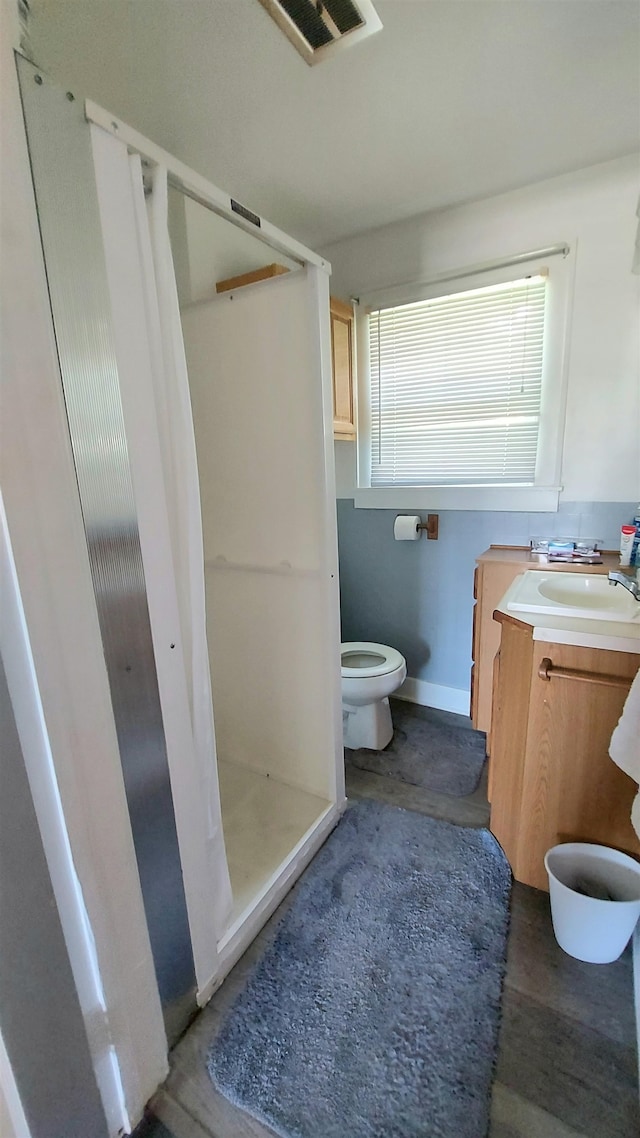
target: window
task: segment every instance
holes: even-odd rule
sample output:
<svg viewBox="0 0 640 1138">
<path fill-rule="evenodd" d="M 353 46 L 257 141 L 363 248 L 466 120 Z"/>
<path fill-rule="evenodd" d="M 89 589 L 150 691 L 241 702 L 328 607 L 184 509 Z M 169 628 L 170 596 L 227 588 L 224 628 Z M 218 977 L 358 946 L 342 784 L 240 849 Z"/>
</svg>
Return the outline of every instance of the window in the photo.
<svg viewBox="0 0 640 1138">
<path fill-rule="evenodd" d="M 369 322 L 372 444 L 371 485 L 488 484 L 499 483 L 534 484 L 541 397 L 542 357 L 546 278 L 534 277 L 381 310 L 371 314 Z"/>
<path fill-rule="evenodd" d="M 367 364 L 361 377 L 363 410 L 360 417 L 359 492 L 356 505 L 419 506 L 440 502 L 441 508 L 556 509 L 563 402 L 563 349 L 568 273 L 558 257 L 552 276 L 543 264 L 496 273 L 488 285 L 486 273 L 455 282 L 455 291 L 443 292 L 443 285 L 424 288 L 422 296 L 389 298 L 384 305 L 370 306 L 361 329 L 361 347 Z"/>
</svg>

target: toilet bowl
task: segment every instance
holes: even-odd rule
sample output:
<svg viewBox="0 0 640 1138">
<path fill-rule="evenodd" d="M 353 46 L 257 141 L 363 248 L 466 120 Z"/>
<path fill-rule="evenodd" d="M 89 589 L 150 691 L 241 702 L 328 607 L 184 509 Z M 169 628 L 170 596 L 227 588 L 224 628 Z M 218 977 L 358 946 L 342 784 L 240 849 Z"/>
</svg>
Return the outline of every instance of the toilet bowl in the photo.
<svg viewBox="0 0 640 1138">
<path fill-rule="evenodd" d="M 342 707 L 343 711 L 343 745 L 351 749 L 366 748 L 381 750 L 389 743 L 394 734 L 388 697 L 404 682 L 407 673 L 406 662 L 400 652 L 386 645 L 367 642 L 350 642 L 341 644 Z"/>
</svg>

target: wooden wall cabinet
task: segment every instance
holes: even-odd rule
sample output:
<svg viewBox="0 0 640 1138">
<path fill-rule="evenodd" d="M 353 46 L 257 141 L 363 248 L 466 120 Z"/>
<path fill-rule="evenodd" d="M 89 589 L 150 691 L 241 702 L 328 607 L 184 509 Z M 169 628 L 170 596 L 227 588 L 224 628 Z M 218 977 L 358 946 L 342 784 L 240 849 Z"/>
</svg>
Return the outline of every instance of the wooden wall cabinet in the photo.
<svg viewBox="0 0 640 1138">
<path fill-rule="evenodd" d="M 471 715 L 474 728 L 487 733 L 487 750 L 490 755 L 492 746 L 491 727 L 494 659 L 500 644 L 500 626 L 493 618 L 494 611 L 516 576 L 530 569 L 558 572 L 608 573 L 609 569 L 619 567 L 619 554 L 603 552 L 603 564 L 590 566 L 559 563 L 549 565 L 532 556 L 528 548 L 492 546 L 477 559 L 474 583 L 474 599 L 471 689 Z"/>
<path fill-rule="evenodd" d="M 354 440 L 356 436 L 354 381 L 354 316 L 352 306 L 331 296 L 330 304 L 333 404 L 333 428 L 334 438 L 341 440 Z"/>
<path fill-rule="evenodd" d="M 517 880 L 542 890 L 549 889 L 543 858 L 547 850 L 559 842 L 582 841 L 611 845 L 635 856 L 640 855 L 640 842 L 630 822 L 631 805 L 637 790 L 636 784 L 615 765 L 608 755 L 609 743 L 640 660 L 636 654 L 533 640 L 533 627 L 502 613 L 495 613 L 501 638 L 496 674 L 491 761 L 491 830 L 502 846 Z M 542 662 L 551 661 L 550 680 L 540 675 Z"/>
</svg>

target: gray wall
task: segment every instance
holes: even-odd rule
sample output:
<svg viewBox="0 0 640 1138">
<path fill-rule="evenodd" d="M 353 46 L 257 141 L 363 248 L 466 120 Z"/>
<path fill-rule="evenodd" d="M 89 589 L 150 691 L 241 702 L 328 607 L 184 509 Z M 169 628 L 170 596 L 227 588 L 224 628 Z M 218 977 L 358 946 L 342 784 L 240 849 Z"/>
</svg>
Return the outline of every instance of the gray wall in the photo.
<svg viewBox="0 0 640 1138">
<path fill-rule="evenodd" d="M 107 1128 L 89 1054 L 85 1030 L 44 853 L 3 666 L 0 657 L 0 737 L 2 741 L 0 804 L 0 1026 L 33 1138 L 107 1138 Z"/>
<path fill-rule="evenodd" d="M 637 503 L 563 503 L 557 514 L 533 514 L 481 511 L 440 511 L 439 541 L 428 541 L 424 535 L 416 542 L 396 542 L 393 537 L 393 524 L 397 513 L 410 511 L 355 509 L 351 499 L 337 500 L 341 595 L 342 640 L 372 640 L 394 646 L 406 656 L 409 676 L 448 687 L 468 689 L 471 659 L 474 560 L 491 544 L 528 544 L 531 535 L 590 536 L 602 539 L 607 548 L 618 549 L 620 525 L 632 518 Z"/>
</svg>

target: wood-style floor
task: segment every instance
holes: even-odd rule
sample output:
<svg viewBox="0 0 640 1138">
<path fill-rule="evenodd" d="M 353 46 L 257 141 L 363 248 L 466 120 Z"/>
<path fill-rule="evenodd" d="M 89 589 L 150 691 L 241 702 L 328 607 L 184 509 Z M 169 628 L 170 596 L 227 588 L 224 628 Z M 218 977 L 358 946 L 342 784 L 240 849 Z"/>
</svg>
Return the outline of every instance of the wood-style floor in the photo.
<svg viewBox="0 0 640 1138">
<path fill-rule="evenodd" d="M 562 952 L 553 938 L 547 895 L 518 884 L 514 885 L 499 1053 L 493 1090 L 490 1138 L 637 1138 L 640 1132 L 631 951 L 613 965 L 595 966 L 580 963 Z M 272 1138 L 272 1132 L 216 1094 L 206 1071 L 205 1055 L 214 1027 L 229 1006 L 270 931 L 266 927 L 171 1054 L 171 1074 L 152 1104 L 162 1128 L 150 1121 L 143 1138 Z M 347 795 L 374 798 L 466 826 L 485 826 L 489 820 L 484 781 L 474 795 L 462 799 L 436 794 L 356 769 L 348 770 Z M 425 1119 L 424 1138 L 429 1138 L 429 1125 Z"/>
</svg>

